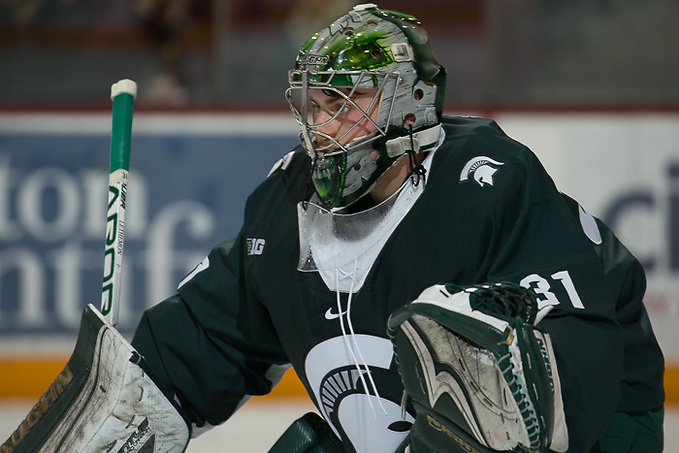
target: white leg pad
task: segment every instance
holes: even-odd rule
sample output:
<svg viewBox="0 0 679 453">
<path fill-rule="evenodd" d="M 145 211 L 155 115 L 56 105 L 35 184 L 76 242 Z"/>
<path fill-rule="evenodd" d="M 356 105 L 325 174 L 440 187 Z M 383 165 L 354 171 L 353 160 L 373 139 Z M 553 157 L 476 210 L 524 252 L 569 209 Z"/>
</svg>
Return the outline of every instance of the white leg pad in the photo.
<svg viewBox="0 0 679 453">
<path fill-rule="evenodd" d="M 84 312 L 78 343 L 70 360 L 60 375 L 11 437 L 0 447 L 0 451 L 54 452 L 58 451 L 81 452 L 137 452 L 141 453 L 164 452 L 183 452 L 188 444 L 189 432 L 187 425 L 173 406 L 143 370 L 130 359 L 139 356 L 130 343 L 90 304 Z"/>
</svg>

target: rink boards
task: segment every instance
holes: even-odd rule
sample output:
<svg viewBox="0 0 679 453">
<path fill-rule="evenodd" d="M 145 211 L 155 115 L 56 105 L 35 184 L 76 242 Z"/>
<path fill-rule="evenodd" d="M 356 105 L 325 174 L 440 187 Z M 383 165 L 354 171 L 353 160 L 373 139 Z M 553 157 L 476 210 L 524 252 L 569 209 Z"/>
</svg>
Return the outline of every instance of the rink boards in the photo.
<svg viewBox="0 0 679 453">
<path fill-rule="evenodd" d="M 82 308 L 88 303 L 98 304 L 102 276 L 110 117 L 107 113 L 32 113 L 0 112 L 0 368 L 0 396 L 38 396 L 59 372 L 73 346 Z M 143 310 L 173 293 L 177 283 L 214 245 L 237 234 L 246 196 L 266 175 L 274 162 L 297 143 L 297 127 L 287 114 L 199 113 L 186 114 L 136 113 L 134 121 L 125 246 L 121 330 L 128 336 Z M 509 135 L 528 145 L 538 155 L 560 189 L 579 200 L 588 211 L 602 218 L 640 259 L 647 270 L 649 285 L 645 302 L 668 363 L 666 382 L 669 398 L 679 402 L 677 371 L 679 356 L 679 282 L 679 112 L 505 112 L 484 114 L 495 118 Z M 291 372 L 279 394 L 303 395 L 303 390 Z"/>
</svg>

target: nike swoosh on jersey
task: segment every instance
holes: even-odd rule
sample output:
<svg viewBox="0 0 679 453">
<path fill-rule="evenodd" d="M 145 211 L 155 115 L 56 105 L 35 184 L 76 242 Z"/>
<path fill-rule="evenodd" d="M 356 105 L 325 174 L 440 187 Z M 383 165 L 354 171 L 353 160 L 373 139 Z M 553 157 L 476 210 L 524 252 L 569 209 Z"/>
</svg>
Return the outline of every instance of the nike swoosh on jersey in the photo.
<svg viewBox="0 0 679 453">
<path fill-rule="evenodd" d="M 332 307 L 328 309 L 325 314 L 325 317 L 327 320 L 331 320 L 336 319 L 340 317 L 340 315 L 345 315 L 346 313 L 346 311 L 345 311 L 341 313 L 336 313 L 332 312 Z"/>
</svg>

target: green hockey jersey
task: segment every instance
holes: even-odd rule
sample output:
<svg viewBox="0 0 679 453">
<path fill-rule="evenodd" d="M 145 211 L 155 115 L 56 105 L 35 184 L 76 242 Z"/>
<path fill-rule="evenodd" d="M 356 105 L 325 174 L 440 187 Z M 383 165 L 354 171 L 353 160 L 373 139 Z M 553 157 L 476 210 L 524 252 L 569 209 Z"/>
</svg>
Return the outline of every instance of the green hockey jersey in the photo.
<svg viewBox="0 0 679 453">
<path fill-rule="evenodd" d="M 663 358 L 642 303 L 646 279 L 639 263 L 604 224 L 558 190 L 533 153 L 507 136 L 492 120 L 467 117 L 444 117 L 442 141 L 428 163 L 425 180 L 408 179 L 404 187 L 412 196 L 403 209 L 390 207 L 382 217 L 391 219 L 387 224 L 365 223 L 375 239 L 366 244 L 360 227 L 347 222 L 336 250 L 323 258 L 325 236 L 316 236 L 311 257 L 306 257 L 308 236 L 322 215 L 302 227 L 302 248 L 300 244 L 300 219 L 304 218 L 310 161 L 301 147 L 288 154 L 247 200 L 243 226 L 237 238 L 218 245 L 181 284 L 176 295 L 145 312 L 132 343 L 145 358 L 146 369 L 162 390 L 181 405 L 181 411 L 195 429 L 224 422 L 251 395 L 266 394 L 289 366 L 293 366 L 315 404 L 349 452 L 393 452 L 407 434 L 415 413 L 402 417 L 400 407 L 403 390 L 386 328 L 389 315 L 435 283 L 471 284 L 509 280 L 535 290 L 542 308 L 552 307 L 540 324 L 551 336 L 559 368 L 571 451 L 588 451 L 616 411 L 645 411 L 663 406 Z"/>
</svg>

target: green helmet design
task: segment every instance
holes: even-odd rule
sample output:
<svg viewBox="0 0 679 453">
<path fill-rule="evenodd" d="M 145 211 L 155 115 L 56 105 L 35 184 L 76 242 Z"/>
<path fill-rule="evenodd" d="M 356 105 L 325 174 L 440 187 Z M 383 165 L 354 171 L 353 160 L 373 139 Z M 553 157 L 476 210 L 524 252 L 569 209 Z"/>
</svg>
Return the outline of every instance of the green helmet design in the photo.
<svg viewBox="0 0 679 453">
<path fill-rule="evenodd" d="M 445 86 L 445 70 L 434 58 L 426 32 L 415 17 L 401 12 L 379 9 L 375 4 L 357 5 L 351 11 L 311 37 L 302 47 L 297 58 L 295 68 L 289 72 L 289 87 L 285 95 L 301 128 L 300 139 L 312 161 L 312 180 L 321 205 L 329 209 L 338 209 L 348 206 L 370 191 L 380 176 L 404 153 L 426 151 L 438 142 Z M 341 99 L 342 104 L 329 120 L 315 124 L 312 111 L 314 89 Z M 349 109 L 360 110 L 361 118 L 339 137 L 326 133 L 322 129 Z M 367 88 L 375 92 L 369 106 L 361 108 L 354 99 L 356 93 Z M 371 132 L 359 137 L 354 137 L 359 124 L 370 125 Z M 370 156 L 373 149 L 379 150 L 379 158 L 373 160 Z"/>
</svg>

